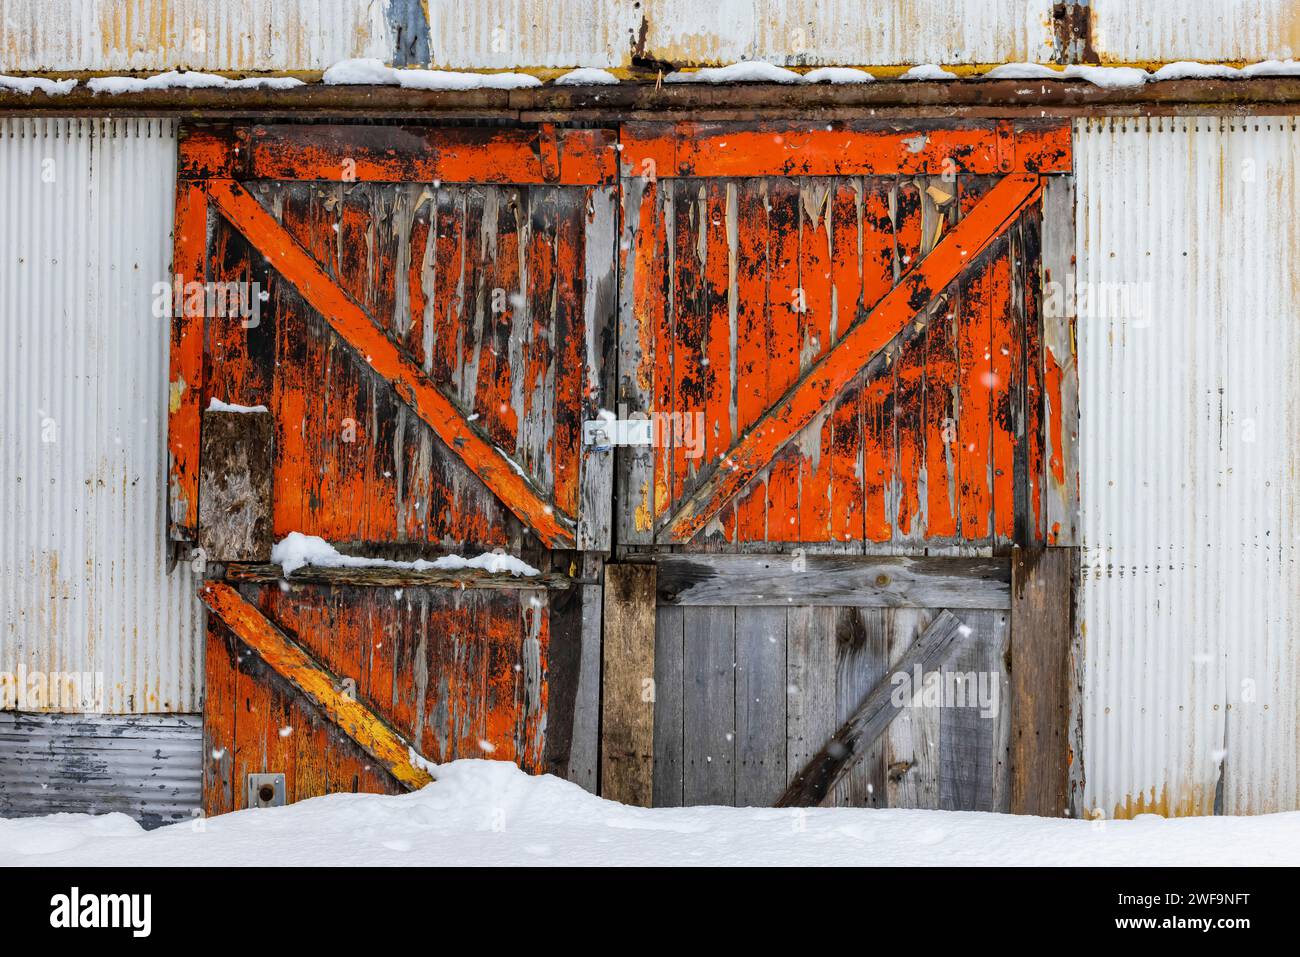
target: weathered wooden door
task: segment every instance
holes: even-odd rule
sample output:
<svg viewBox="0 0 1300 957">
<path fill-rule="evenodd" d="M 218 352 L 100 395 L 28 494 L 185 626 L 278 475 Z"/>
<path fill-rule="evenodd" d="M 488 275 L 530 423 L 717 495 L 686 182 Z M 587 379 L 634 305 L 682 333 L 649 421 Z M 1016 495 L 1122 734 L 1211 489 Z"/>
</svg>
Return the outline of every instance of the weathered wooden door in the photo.
<svg viewBox="0 0 1300 957">
<path fill-rule="evenodd" d="M 928 667 L 946 685 L 974 678 L 977 703 L 905 709 L 860 748 L 825 799 L 839 803 L 991 809 L 1011 807 L 1011 678 L 1012 545 L 1069 544 L 1074 493 L 1066 476 L 1070 356 L 1059 329 L 1042 315 L 1044 199 L 1071 168 L 1069 127 L 1059 123 L 637 123 L 623 128 L 618 401 L 620 416 L 650 420 L 639 441 L 619 450 L 616 519 L 621 560 L 653 565 L 653 651 L 623 666 L 606 654 L 606 695 L 624 667 L 654 674 L 654 707 L 606 728 L 605 777 L 624 799 L 663 804 L 772 804 L 805 769 L 937 622 L 956 621 L 958 639 Z"/>
<path fill-rule="evenodd" d="M 533 769 L 567 770 L 573 701 L 550 693 L 549 662 L 581 616 L 578 551 L 609 548 L 611 459 L 584 449 L 581 428 L 604 405 L 615 296 L 615 135 L 606 131 L 358 126 L 189 128 L 182 137 L 176 223 L 171 423 L 171 524 L 174 537 L 199 544 L 199 560 L 227 564 L 203 590 L 211 613 L 207 668 L 207 805 L 210 813 L 243 806 L 248 773 L 285 773 L 288 800 L 331 790 L 382 789 L 427 780 L 417 757 L 501 756 Z M 470 555 L 495 548 L 523 556 L 543 573 L 532 577 L 406 569 L 305 569 L 292 575 L 268 565 L 270 543 L 294 532 L 321 537 L 348 555 L 397 560 L 437 550 Z"/>
</svg>

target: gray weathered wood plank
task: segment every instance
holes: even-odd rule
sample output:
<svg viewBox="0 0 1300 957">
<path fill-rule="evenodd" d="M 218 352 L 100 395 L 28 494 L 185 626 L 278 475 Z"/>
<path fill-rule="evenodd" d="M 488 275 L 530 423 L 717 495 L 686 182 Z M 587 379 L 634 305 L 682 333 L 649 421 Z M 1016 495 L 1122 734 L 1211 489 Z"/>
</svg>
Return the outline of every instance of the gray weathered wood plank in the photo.
<svg viewBox="0 0 1300 957">
<path fill-rule="evenodd" d="M 662 605 L 814 605 L 870 607 L 928 607 L 1002 609 L 1010 607 L 1010 565 L 1007 559 L 873 558 L 832 555 L 785 556 L 769 554 L 683 554 L 659 555 L 658 598 Z"/>
<path fill-rule="evenodd" d="M 786 609 L 766 607 L 737 607 L 736 614 L 735 719 L 736 723 L 735 772 L 735 802 L 737 806 L 771 807 L 786 785 L 787 619 Z"/>
<path fill-rule="evenodd" d="M 688 805 L 730 805 L 734 804 L 735 698 L 735 609 L 730 607 L 684 608 L 683 734 L 684 750 L 683 773 L 683 804 Z"/>
<path fill-rule="evenodd" d="M 609 564 L 605 570 L 602 710 L 601 795 L 623 804 L 650 806 L 653 797 L 654 709 L 653 695 L 646 693 L 655 673 L 655 570 L 653 565 Z"/>
<path fill-rule="evenodd" d="M 601 683 L 601 634 L 603 589 L 600 584 L 581 585 L 581 615 L 579 667 L 569 759 L 568 779 L 593 793 L 597 793 L 600 743 L 599 730 Z M 601 559 L 593 554 L 584 557 L 584 578 L 599 577 L 603 572 Z"/>
<path fill-rule="evenodd" d="M 1044 516 L 1049 543 L 1060 546 L 1081 545 L 1079 524 L 1078 373 L 1074 344 L 1075 306 L 1075 185 L 1073 176 L 1047 176 L 1043 193 L 1042 264 L 1044 282 L 1049 284 L 1042 314 L 1042 341 L 1045 381 L 1060 380 L 1059 394 L 1048 388 L 1044 410 L 1044 440 L 1046 475 L 1042 477 L 1045 500 Z M 1053 404 L 1059 396 L 1059 409 Z"/>
<path fill-rule="evenodd" d="M 995 611 L 968 611 L 962 615 L 964 625 L 971 633 L 939 671 L 943 698 L 941 702 L 939 804 L 941 809 L 993 811 L 993 781 L 997 712 L 1003 703 L 1000 696 L 1001 663 L 994 658 Z"/>
<path fill-rule="evenodd" d="M 786 782 L 787 786 L 817 753 L 838 727 L 835 700 L 837 657 L 835 626 L 840 609 L 802 605 L 787 608 L 787 705 Z"/>
<path fill-rule="evenodd" d="M 617 194 L 613 186 L 590 190 L 586 221 L 584 282 L 585 374 L 582 408 L 583 420 L 592 420 L 607 403 L 612 405 L 615 392 L 615 347 L 617 316 Z M 614 450 L 584 446 L 582 454 L 581 502 L 576 531 L 576 547 L 581 550 L 608 551 L 611 547 L 612 512 L 614 497 Z"/>
<path fill-rule="evenodd" d="M 884 735 L 885 752 L 887 805 L 891 807 L 932 809 L 939 807 L 939 779 L 941 716 L 939 710 L 915 707 L 910 697 Z M 929 627 L 935 615 L 931 610 L 901 609 L 895 612 L 894 626 L 889 639 L 889 659 L 893 668 L 914 642 L 915 637 Z"/>
<path fill-rule="evenodd" d="M 888 654 L 888 632 L 892 629 L 894 609 L 850 608 L 837 609 L 835 640 L 837 651 L 835 688 L 836 728 L 845 723 L 886 673 Z M 836 806 L 876 806 L 885 799 L 883 768 L 883 743 L 878 739 L 865 745 L 862 757 L 853 763 L 834 790 L 832 803 Z"/>
<path fill-rule="evenodd" d="M 893 700 L 900 691 L 895 676 L 903 676 L 910 682 L 914 667 L 926 671 L 940 664 L 951 655 L 969 630 L 951 612 L 943 611 L 890 669 L 890 673 L 879 681 L 849 718 L 843 723 L 830 740 L 799 773 L 778 802 L 778 806 L 806 806 L 818 804 L 845 775 L 855 760 L 863 756 L 865 746 L 876 740 L 899 711 Z"/>
<path fill-rule="evenodd" d="M 654 807 L 680 807 L 683 801 L 683 724 L 684 608 L 660 606 L 656 612 L 654 703 Z"/>
</svg>

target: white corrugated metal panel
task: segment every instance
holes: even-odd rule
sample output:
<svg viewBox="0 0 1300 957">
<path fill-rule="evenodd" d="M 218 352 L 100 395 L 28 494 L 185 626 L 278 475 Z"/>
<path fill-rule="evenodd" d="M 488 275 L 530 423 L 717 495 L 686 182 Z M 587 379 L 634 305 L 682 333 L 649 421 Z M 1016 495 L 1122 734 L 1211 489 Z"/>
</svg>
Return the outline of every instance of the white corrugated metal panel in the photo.
<svg viewBox="0 0 1300 957">
<path fill-rule="evenodd" d="M 15 701 L 16 675 L 40 686 L 51 673 L 102 675 L 103 710 L 116 713 L 200 710 L 200 620 L 195 579 L 186 565 L 167 575 L 165 550 L 167 321 L 152 314 L 152 286 L 168 279 L 176 142 L 171 120 L 0 119 L 0 222 L 0 258 L 5 274 L 0 290 L 0 667 L 9 677 L 7 706 L 27 710 L 95 710 L 92 677 L 64 701 Z"/>
<path fill-rule="evenodd" d="M 208 70 L 320 70 L 344 58 L 370 56 L 392 60 L 392 43 L 386 12 L 390 0 L 101 0 L 0 0 L 0 68 L 6 71 L 109 71 L 185 69 Z"/>
<path fill-rule="evenodd" d="M 1052 52 L 1051 2 L 1044 0 L 969 0 L 957 6 L 942 0 L 890 0 L 865 5 L 859 0 L 718 0 L 702 3 L 697 0 L 648 0 L 647 9 L 646 55 L 676 63 L 727 63 L 756 58 L 784 65 L 881 65 L 934 63 L 951 64 L 1050 60 Z"/>
<path fill-rule="evenodd" d="M 453 69 L 508 69 L 518 67 L 626 67 L 642 25 L 642 5 L 626 0 L 477 0 L 427 0 L 430 57 L 435 67 Z"/>
<path fill-rule="evenodd" d="M 1211 813 L 1224 755 L 1223 812 L 1259 813 L 1296 808 L 1300 712 L 1300 582 L 1296 571 L 1297 469 L 1300 464 L 1300 275 L 1294 268 L 1300 237 L 1294 202 L 1300 182 L 1300 133 L 1292 118 L 1212 119 L 1081 120 L 1076 127 L 1079 281 L 1093 297 L 1079 317 L 1084 568 L 1081 616 L 1085 647 L 1084 758 L 1087 806 L 1106 813 Z"/>
<path fill-rule="evenodd" d="M 1135 4 L 1129 0 L 1091 0 L 1092 33 L 1095 50 L 1107 62 L 1238 61 L 1254 62 L 1271 59 L 1287 59 L 1300 53 L 1300 5 L 1293 0 L 1171 0 L 1158 3 Z"/>
</svg>

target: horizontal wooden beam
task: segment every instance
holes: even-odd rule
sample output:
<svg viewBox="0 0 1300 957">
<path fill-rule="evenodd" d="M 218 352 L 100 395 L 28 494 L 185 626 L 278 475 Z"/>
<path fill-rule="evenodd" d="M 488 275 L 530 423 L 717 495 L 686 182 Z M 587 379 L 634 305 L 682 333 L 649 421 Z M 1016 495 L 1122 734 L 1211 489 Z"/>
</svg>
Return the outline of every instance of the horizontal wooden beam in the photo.
<svg viewBox="0 0 1300 957">
<path fill-rule="evenodd" d="M 621 132 L 622 160 L 629 175 L 646 175 L 651 169 L 656 177 L 687 177 L 889 175 L 960 173 L 973 174 L 1068 172 L 1071 168 L 1071 130 L 1067 122 L 949 124 L 945 126 L 914 125 L 904 130 L 893 124 L 803 122 L 750 124 L 678 122 L 624 124 Z"/>
<path fill-rule="evenodd" d="M 352 126 L 273 125 L 252 127 L 248 175 L 255 179 L 390 182 L 496 183 L 507 184 L 597 185 L 612 182 L 617 172 L 616 133 L 607 129 L 501 128 L 444 128 Z"/>
<path fill-rule="evenodd" d="M 720 605 L 960 608 L 1000 610 L 1011 608 L 1011 562 L 1004 558 L 885 558 L 827 555 L 691 554 L 679 553 L 657 556 L 657 596 L 661 605 Z"/>
<path fill-rule="evenodd" d="M 902 674 L 910 679 L 917 668 L 923 673 L 933 671 L 940 667 L 972 631 L 945 609 L 874 686 L 862 702 L 822 748 L 794 778 L 777 803 L 777 807 L 815 806 L 825 798 L 882 733 L 899 712 L 891 697 L 903 683 L 896 678 Z M 911 688 L 912 694 L 918 693 L 921 689 Z"/>
<path fill-rule="evenodd" d="M 339 681 L 228 584 L 209 580 L 200 591 L 201 600 L 235 636 L 259 654 L 264 662 L 314 704 L 332 722 L 404 786 L 412 791 L 432 782 L 432 776 L 411 758 L 416 752 L 404 737 L 357 700 L 341 691 Z"/>
<path fill-rule="evenodd" d="M 226 578 L 231 581 L 246 583 L 269 583 L 284 580 L 292 583 L 378 587 L 440 587 L 466 589 L 564 590 L 574 586 L 575 580 L 559 573 L 545 573 L 534 576 L 518 576 L 507 573 L 491 573 L 476 569 L 446 570 L 420 570 L 382 566 L 336 567 L 303 566 L 286 575 L 279 564 L 257 563 L 253 564 L 229 564 L 226 569 Z"/>
<path fill-rule="evenodd" d="M 206 180 L 205 187 L 219 210 L 326 321 L 372 370 L 390 383 L 395 392 L 517 517 L 532 529 L 546 545 L 555 548 L 573 548 L 575 537 L 573 520 L 560 514 L 508 456 L 470 423 L 421 368 L 395 345 L 368 315 L 250 193 L 230 179 Z"/>
<path fill-rule="evenodd" d="M 1016 220 L 1020 213 L 1041 194 L 1041 176 L 1011 173 L 1001 178 L 967 214 L 940 239 L 933 249 L 888 292 L 868 315 L 856 321 L 830 349 L 761 416 L 717 464 L 712 473 L 681 501 L 656 537 L 660 543 L 689 542 L 742 489 L 860 373 L 880 363 L 887 347 L 910 328 L 916 333 L 915 317 Z"/>
</svg>

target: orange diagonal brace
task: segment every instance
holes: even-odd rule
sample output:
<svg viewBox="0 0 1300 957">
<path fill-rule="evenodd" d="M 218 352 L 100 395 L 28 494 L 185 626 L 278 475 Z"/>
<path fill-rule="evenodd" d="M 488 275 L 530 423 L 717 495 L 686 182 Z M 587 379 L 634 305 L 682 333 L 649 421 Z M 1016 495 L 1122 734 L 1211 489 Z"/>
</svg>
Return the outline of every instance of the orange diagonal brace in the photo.
<svg viewBox="0 0 1300 957">
<path fill-rule="evenodd" d="M 314 258 L 283 228 L 251 194 L 229 179 L 208 180 L 208 192 L 221 213 L 248 239 L 373 370 L 391 383 L 397 393 L 437 434 L 509 509 L 532 528 L 549 547 L 573 548 L 575 538 L 572 523 L 556 512 L 503 452 L 473 428 L 455 406 L 414 362 L 407 358 L 370 318 L 366 311 L 326 274 Z"/>
<path fill-rule="evenodd" d="M 983 250 L 1000 235 L 1042 190 L 1038 175 L 1013 173 L 1004 178 L 882 299 L 868 316 L 861 320 L 761 417 L 718 465 L 714 473 L 680 504 L 665 524 L 668 542 L 687 542 L 789 442 L 838 393 L 907 326 L 909 322 Z"/>
<path fill-rule="evenodd" d="M 200 596 L 209 609 L 242 641 L 259 654 L 264 662 L 302 693 L 359 746 L 407 788 L 416 790 L 434 780 L 429 773 L 412 762 L 413 749 L 402 736 L 361 703 L 337 690 L 335 677 L 324 669 L 231 586 L 210 580 L 203 585 Z"/>
</svg>

